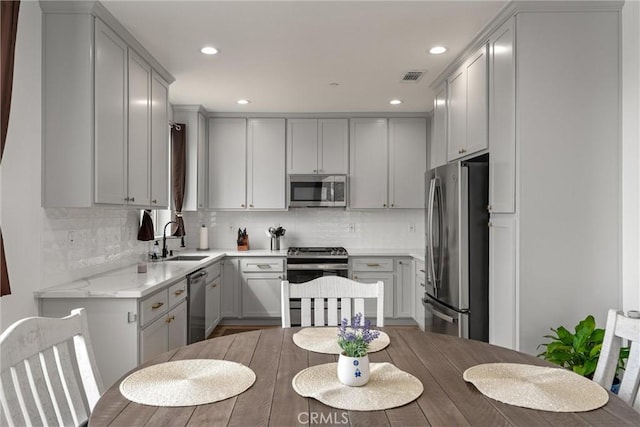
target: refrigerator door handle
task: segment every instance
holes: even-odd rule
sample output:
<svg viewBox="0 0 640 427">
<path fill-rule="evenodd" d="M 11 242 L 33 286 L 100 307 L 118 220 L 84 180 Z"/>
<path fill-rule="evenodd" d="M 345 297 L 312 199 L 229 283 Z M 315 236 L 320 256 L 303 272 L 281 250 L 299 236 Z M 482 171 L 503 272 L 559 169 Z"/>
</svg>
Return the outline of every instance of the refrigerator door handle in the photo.
<svg viewBox="0 0 640 427">
<path fill-rule="evenodd" d="M 427 246 L 428 250 L 427 253 L 428 257 L 427 262 L 427 278 L 428 282 L 433 284 L 436 288 L 435 271 L 435 266 L 433 246 L 433 210 L 435 195 L 435 189 L 436 179 L 434 178 L 430 180 L 427 213 L 427 228 L 428 235 Z"/>
<path fill-rule="evenodd" d="M 444 228 L 443 224 L 444 212 L 442 188 L 438 178 L 435 183 L 434 192 L 434 196 L 437 197 L 437 206 L 438 210 L 437 215 L 438 225 L 438 229 L 439 237 L 438 235 L 439 249 L 439 254 L 437 270 L 434 268 L 434 275 L 436 284 L 441 283 L 443 274 L 444 252 L 445 248 L 444 235 Z"/>
<path fill-rule="evenodd" d="M 431 311 L 433 315 L 449 323 L 456 324 L 459 320 L 442 312 L 437 309 L 437 304 L 430 300 L 424 297 L 423 302 L 431 306 Z"/>
</svg>

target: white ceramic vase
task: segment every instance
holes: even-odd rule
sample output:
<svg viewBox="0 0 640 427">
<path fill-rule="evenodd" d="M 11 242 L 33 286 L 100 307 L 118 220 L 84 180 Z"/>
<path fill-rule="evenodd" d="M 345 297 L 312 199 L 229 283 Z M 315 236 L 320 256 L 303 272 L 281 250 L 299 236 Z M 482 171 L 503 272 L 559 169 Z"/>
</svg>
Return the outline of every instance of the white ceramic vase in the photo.
<svg viewBox="0 0 640 427">
<path fill-rule="evenodd" d="M 337 367 L 337 375 L 340 382 L 346 385 L 355 387 L 364 385 L 368 382 L 370 374 L 369 365 L 369 360 L 368 355 L 361 357 L 349 357 L 343 354 L 340 354 Z"/>
</svg>

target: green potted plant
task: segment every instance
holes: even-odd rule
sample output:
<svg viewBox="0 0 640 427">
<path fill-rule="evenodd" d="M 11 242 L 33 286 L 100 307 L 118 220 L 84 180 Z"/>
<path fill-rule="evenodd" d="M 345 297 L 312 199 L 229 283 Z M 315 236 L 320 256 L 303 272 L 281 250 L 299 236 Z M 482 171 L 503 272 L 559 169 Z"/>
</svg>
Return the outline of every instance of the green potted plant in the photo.
<svg viewBox="0 0 640 427">
<path fill-rule="evenodd" d="M 545 351 L 539 354 L 546 360 L 559 365 L 591 380 L 595 371 L 602 346 L 605 331 L 596 327 L 595 319 L 591 314 L 575 326 L 575 332 L 572 333 L 564 327 L 551 328 L 555 335 L 544 335 L 552 341 L 539 345 L 546 347 Z M 616 372 L 616 378 L 618 378 L 618 372 L 624 369 L 625 362 L 629 354 L 629 346 L 621 349 Z M 616 382 L 614 382 L 614 391 Z"/>
</svg>

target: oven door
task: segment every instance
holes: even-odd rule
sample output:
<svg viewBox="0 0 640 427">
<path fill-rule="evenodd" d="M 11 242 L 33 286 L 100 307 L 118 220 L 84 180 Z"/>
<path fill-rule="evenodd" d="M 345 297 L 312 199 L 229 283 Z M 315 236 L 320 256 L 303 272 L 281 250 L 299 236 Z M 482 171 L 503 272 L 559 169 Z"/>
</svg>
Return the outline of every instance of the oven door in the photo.
<svg viewBox="0 0 640 427">
<path fill-rule="evenodd" d="M 335 276 L 348 277 L 348 263 L 316 263 L 294 264 L 288 261 L 287 270 L 287 280 L 291 283 L 303 283 L 324 276 Z M 290 299 L 290 313 L 292 326 L 301 326 L 301 308 L 300 299 Z M 313 304 L 312 300 L 312 309 L 314 309 Z"/>
</svg>

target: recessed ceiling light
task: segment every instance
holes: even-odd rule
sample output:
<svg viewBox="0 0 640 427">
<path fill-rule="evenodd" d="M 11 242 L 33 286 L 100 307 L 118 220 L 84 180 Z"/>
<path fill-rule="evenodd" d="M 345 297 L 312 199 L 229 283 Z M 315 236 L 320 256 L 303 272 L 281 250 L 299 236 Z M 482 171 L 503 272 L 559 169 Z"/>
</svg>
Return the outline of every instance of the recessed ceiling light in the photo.
<svg viewBox="0 0 640 427">
<path fill-rule="evenodd" d="M 436 47 L 432 47 L 429 51 L 429 53 L 434 54 L 441 54 L 446 52 L 447 50 L 445 47 L 441 46 L 434 46 Z"/>
<path fill-rule="evenodd" d="M 208 55 L 214 55 L 218 53 L 218 50 L 215 48 L 211 46 L 206 46 L 201 49 L 201 51 L 202 53 Z"/>
<path fill-rule="evenodd" d="M 244 99 L 241 99 L 237 101 L 238 104 L 245 105 L 250 103 L 252 101 Z"/>
<path fill-rule="evenodd" d="M 395 99 L 388 102 L 392 105 L 398 105 L 402 103 L 402 100 L 396 99 Z"/>
</svg>

